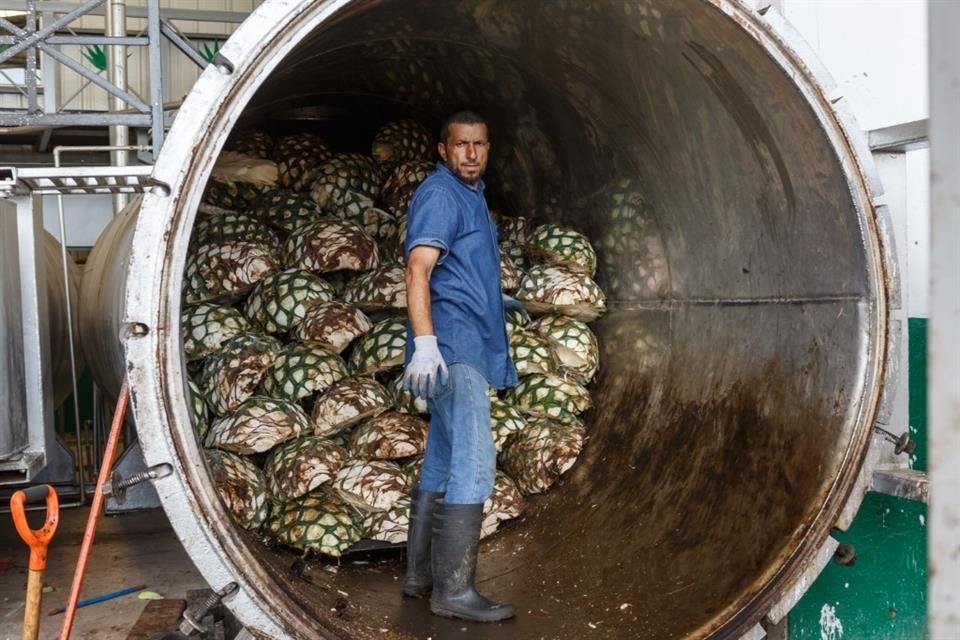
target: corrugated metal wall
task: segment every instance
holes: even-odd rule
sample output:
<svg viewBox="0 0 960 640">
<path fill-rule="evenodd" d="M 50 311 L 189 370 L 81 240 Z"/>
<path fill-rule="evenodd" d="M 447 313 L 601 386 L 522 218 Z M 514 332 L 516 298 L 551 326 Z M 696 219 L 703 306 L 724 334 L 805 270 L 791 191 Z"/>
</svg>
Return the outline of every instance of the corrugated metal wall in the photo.
<svg viewBox="0 0 960 640">
<path fill-rule="evenodd" d="M 59 108 L 73 110 L 108 110 L 108 93 L 72 71 L 57 64 L 56 88 Z M 164 39 L 163 43 L 166 74 L 165 101 L 175 101 L 184 97 L 199 75 L 200 69 Z M 211 49 L 226 40 L 238 25 L 222 22 L 171 20 L 172 24 L 192 41 L 199 50 L 205 45 Z M 263 0 L 160 0 L 161 8 L 248 13 Z M 142 98 L 149 96 L 149 72 L 146 48 L 130 46 L 127 50 L 128 68 L 128 88 Z M 102 33 L 106 30 L 103 16 L 86 16 L 72 23 L 71 27 L 75 32 Z M 25 109 L 24 98 L 18 93 L 0 92 L 0 109 Z M 73 58 L 79 60 L 88 68 L 97 68 L 89 61 L 84 59 L 84 47 L 62 46 L 61 51 Z M 145 35 L 147 21 L 137 18 L 129 18 L 127 23 L 128 35 Z M 146 6 L 145 0 L 127 0 L 127 7 Z"/>
</svg>

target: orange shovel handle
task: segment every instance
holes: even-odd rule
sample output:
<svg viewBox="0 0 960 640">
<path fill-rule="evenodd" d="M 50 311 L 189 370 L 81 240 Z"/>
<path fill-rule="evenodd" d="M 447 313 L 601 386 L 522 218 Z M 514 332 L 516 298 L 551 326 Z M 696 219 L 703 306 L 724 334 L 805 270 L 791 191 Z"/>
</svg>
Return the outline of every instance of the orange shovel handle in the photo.
<svg viewBox="0 0 960 640">
<path fill-rule="evenodd" d="M 22 539 L 30 547 L 29 569 L 33 571 L 43 571 L 46 565 L 47 547 L 57 528 L 59 517 L 59 503 L 56 491 L 49 485 L 38 485 L 27 489 L 15 492 L 10 498 L 10 507 L 16 529 Z M 25 504 L 38 501 L 45 498 L 46 502 L 46 518 L 43 526 L 39 529 L 34 530 L 30 528 L 26 517 Z"/>
</svg>

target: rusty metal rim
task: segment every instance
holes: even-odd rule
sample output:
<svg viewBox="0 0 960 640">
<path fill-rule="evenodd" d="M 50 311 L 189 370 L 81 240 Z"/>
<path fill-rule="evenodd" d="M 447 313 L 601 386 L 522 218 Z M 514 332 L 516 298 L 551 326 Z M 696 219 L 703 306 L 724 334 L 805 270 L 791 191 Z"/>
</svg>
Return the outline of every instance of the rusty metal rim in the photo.
<svg viewBox="0 0 960 640">
<path fill-rule="evenodd" d="M 255 91 L 288 51 L 350 0 L 302 1 L 294 3 L 269 1 L 259 7 L 223 48 L 218 65 L 205 71 L 184 104 L 153 174 L 161 186 L 145 199 L 134 242 L 126 300 L 127 323 L 141 323 L 150 329 L 145 336 L 126 338 L 128 372 L 146 464 L 171 463 L 176 472 L 156 485 L 174 527 L 210 585 L 216 588 L 236 579 L 242 588 L 232 605 L 243 623 L 267 635 L 308 634 L 336 637 L 333 632 L 309 616 L 293 614 L 289 590 L 277 585 L 237 531 L 216 524 L 229 519 L 204 469 L 202 453 L 194 438 L 183 392 L 184 382 L 180 352 L 166 347 L 179 342 L 179 286 L 185 262 L 185 247 L 202 187 L 211 172 L 213 160 Z M 876 371 L 885 350 L 886 301 L 880 279 L 882 261 L 868 185 L 871 160 L 858 149 L 835 106 L 819 87 L 830 86 L 822 72 L 816 74 L 797 54 L 798 34 L 782 24 L 774 25 L 736 0 L 704 0 L 736 22 L 789 74 L 828 134 L 846 174 L 870 251 L 868 264 L 874 295 L 870 325 L 874 338 L 866 347 Z M 763 576 L 764 586 L 733 604 L 696 632 L 692 637 L 725 636 L 748 631 L 781 598 L 825 539 L 850 496 L 859 467 L 865 456 L 879 396 L 880 382 L 872 375 L 862 383 L 869 395 L 862 404 L 855 432 L 837 478 L 811 527 L 797 534 L 801 539 L 779 566 Z"/>
</svg>

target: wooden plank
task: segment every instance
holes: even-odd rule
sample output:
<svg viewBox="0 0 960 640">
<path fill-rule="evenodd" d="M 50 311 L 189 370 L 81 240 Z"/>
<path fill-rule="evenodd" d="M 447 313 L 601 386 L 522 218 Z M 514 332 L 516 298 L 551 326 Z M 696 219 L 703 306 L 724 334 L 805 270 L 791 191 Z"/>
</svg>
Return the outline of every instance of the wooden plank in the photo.
<svg viewBox="0 0 960 640">
<path fill-rule="evenodd" d="M 175 629 L 186 607 L 186 601 L 181 599 L 163 599 L 149 601 L 140 616 L 137 622 L 127 636 L 127 640 L 147 640 L 158 633 Z"/>
</svg>

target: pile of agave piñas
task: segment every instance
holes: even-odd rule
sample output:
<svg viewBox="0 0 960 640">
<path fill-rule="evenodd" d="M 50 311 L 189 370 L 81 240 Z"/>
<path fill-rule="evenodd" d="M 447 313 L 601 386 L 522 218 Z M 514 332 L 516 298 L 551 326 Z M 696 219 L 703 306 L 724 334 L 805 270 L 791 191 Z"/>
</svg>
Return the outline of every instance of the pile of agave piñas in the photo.
<svg viewBox="0 0 960 640">
<path fill-rule="evenodd" d="M 193 232 L 183 288 L 182 336 L 196 429 L 221 498 L 243 527 L 267 535 L 280 545 L 336 557 L 363 538 L 397 544 L 406 541 L 410 492 L 417 481 L 428 430 L 427 406 L 402 388 L 406 298 L 402 257 L 407 207 L 417 186 L 434 170 L 434 142 L 422 126 L 410 120 L 386 124 L 373 141 L 371 155 L 332 152 L 321 140 L 305 134 L 273 140 L 261 132 L 250 132 L 233 140 L 233 152 L 277 163 L 276 185 L 255 184 L 217 174 L 208 184 Z M 509 312 L 506 325 L 511 352 L 521 378 L 518 387 L 491 396 L 491 426 L 500 466 L 493 494 L 485 506 L 484 535 L 523 511 L 523 496 L 546 491 L 575 461 L 585 441 L 581 414 L 591 406 L 587 386 L 599 370 L 598 342 L 586 323 L 604 311 L 604 295 L 593 280 L 597 258 L 585 235 L 550 223 L 533 228 L 523 217 L 499 217 L 503 288 L 517 297 L 531 313 Z"/>
</svg>

